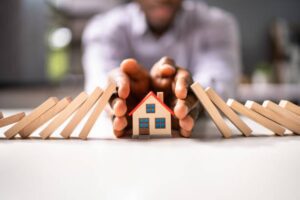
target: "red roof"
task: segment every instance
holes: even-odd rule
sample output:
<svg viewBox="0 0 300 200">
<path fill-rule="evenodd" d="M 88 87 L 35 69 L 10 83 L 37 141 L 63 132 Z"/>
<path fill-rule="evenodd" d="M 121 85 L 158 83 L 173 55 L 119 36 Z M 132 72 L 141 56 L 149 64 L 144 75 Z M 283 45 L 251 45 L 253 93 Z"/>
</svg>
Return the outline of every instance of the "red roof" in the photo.
<svg viewBox="0 0 300 200">
<path fill-rule="evenodd" d="M 165 109 L 173 115 L 174 115 L 174 112 L 163 102 L 153 93 L 155 92 L 150 91 L 143 99 L 129 114 L 130 117 L 145 101 L 151 96 L 153 96 Z"/>
</svg>

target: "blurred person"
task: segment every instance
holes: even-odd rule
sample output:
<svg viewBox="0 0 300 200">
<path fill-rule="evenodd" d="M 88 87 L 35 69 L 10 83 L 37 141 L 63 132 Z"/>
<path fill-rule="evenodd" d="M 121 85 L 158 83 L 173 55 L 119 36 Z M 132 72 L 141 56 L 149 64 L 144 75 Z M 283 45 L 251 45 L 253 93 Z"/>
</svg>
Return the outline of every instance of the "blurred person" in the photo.
<svg viewBox="0 0 300 200">
<path fill-rule="evenodd" d="M 224 98 L 234 96 L 240 72 L 239 36 L 236 22 L 232 15 L 218 8 L 210 7 L 204 3 L 186 0 L 138 0 L 118 7 L 108 12 L 95 16 L 88 25 L 84 32 L 83 39 L 84 51 L 83 62 L 85 74 L 85 89 L 90 92 L 97 86 L 103 86 L 104 80 L 114 81 L 118 87 L 117 95 L 112 99 L 111 104 L 113 115 L 113 124 L 114 132 L 117 137 L 123 136 L 126 130 L 131 124 L 125 115 L 151 90 L 165 92 L 165 102 L 173 109 L 177 119 L 175 124 L 183 137 L 189 137 L 201 108 L 196 98 L 188 88 L 195 81 L 200 82 L 204 87 L 211 86 Z"/>
</svg>

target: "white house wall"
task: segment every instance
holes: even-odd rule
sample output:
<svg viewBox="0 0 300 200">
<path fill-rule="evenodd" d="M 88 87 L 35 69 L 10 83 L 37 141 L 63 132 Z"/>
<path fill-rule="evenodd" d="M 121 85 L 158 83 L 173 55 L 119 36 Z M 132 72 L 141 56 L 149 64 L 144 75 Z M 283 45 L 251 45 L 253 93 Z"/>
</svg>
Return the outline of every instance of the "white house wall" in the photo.
<svg viewBox="0 0 300 200">
<path fill-rule="evenodd" d="M 150 134 L 166 135 L 170 135 L 171 133 L 171 115 L 168 110 L 157 101 L 157 99 L 152 96 L 150 96 L 133 114 L 133 135 L 138 135 L 139 133 L 139 118 L 149 118 L 149 130 Z M 155 129 L 155 118 L 165 118 L 166 122 L 166 128 L 164 129 Z M 155 113 L 146 113 L 146 104 L 155 104 Z"/>
</svg>

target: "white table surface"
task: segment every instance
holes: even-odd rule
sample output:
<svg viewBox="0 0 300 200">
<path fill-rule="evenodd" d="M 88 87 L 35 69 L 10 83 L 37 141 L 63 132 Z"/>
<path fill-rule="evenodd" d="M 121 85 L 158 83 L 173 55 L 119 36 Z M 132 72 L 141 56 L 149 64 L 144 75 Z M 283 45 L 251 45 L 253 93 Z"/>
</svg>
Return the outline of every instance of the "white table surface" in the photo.
<svg viewBox="0 0 300 200">
<path fill-rule="evenodd" d="M 159 138 L 146 140 L 132 139 L 115 139 L 112 134 L 110 121 L 103 116 L 98 121 L 87 141 L 76 139 L 63 140 L 59 138 L 58 133 L 61 128 L 54 134 L 55 139 L 43 140 L 35 138 L 23 140 L 19 139 L 9 140 L 4 139 L 3 133 L 8 127 L 0 129 L 0 200 L 15 199 L 44 199 L 48 200 L 59 199 L 159 199 L 239 199 L 287 199 L 292 200 L 300 199 L 300 136 L 270 137 L 270 132 L 249 120 L 245 119 L 254 130 L 255 136 L 247 138 L 240 136 L 237 130 L 232 127 L 236 137 L 224 140 L 211 122 L 200 121 L 194 131 L 193 138 L 188 139 L 180 138 Z M 5 115 L 17 112 L 17 110 L 2 110 Z M 78 135 L 79 129 L 75 131 L 74 136 Z M 82 127 L 82 122 L 78 128 Z"/>
</svg>

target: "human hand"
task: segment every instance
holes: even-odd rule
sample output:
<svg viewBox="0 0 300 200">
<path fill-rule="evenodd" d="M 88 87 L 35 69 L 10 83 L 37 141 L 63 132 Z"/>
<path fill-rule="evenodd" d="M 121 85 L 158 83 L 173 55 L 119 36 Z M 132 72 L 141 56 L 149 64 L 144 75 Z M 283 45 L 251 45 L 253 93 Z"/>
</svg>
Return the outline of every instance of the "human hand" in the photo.
<svg viewBox="0 0 300 200">
<path fill-rule="evenodd" d="M 150 74 L 151 86 L 154 91 L 163 91 L 165 95 L 164 102 L 173 109 L 176 117 L 173 121 L 172 128 L 176 127 L 180 130 L 180 134 L 184 137 L 190 137 L 191 133 L 201 109 L 200 103 L 195 96 L 190 90 L 190 86 L 193 82 L 192 76 L 186 69 L 176 66 L 175 62 L 171 59 L 167 57 L 163 57 L 151 68 Z"/>
<path fill-rule="evenodd" d="M 133 109 L 145 95 L 149 92 L 150 84 L 150 79 L 149 74 L 146 69 L 141 66 L 136 60 L 132 59 L 125 59 L 120 65 L 120 67 L 113 70 L 109 73 L 109 82 L 114 82 L 117 86 L 117 94 L 112 97 L 110 101 L 111 108 L 111 112 L 113 119 L 113 127 L 114 133 L 116 137 L 122 137 L 125 133 L 125 128 L 130 128 L 131 126 L 130 118 L 127 117 L 127 112 Z"/>
<path fill-rule="evenodd" d="M 116 137 L 122 137 L 125 133 L 125 129 L 131 127 L 131 121 L 126 115 L 128 111 L 132 110 L 151 89 L 155 92 L 160 91 L 164 92 L 164 101 L 169 107 L 173 109 L 176 117 L 172 119 L 172 127 L 180 130 L 180 134 L 184 137 L 190 137 L 191 133 L 200 110 L 200 106 L 199 102 L 192 92 L 189 90 L 189 86 L 193 83 L 190 73 L 184 69 L 176 66 L 174 60 L 163 56 L 152 68 L 149 75 L 146 69 L 142 67 L 139 63 L 133 59 L 127 59 L 122 62 L 119 68 L 112 70 L 109 76 L 109 81 L 115 82 L 118 88 L 118 94 L 112 97 L 110 102 L 112 110 L 113 120 L 113 127 Z"/>
</svg>

